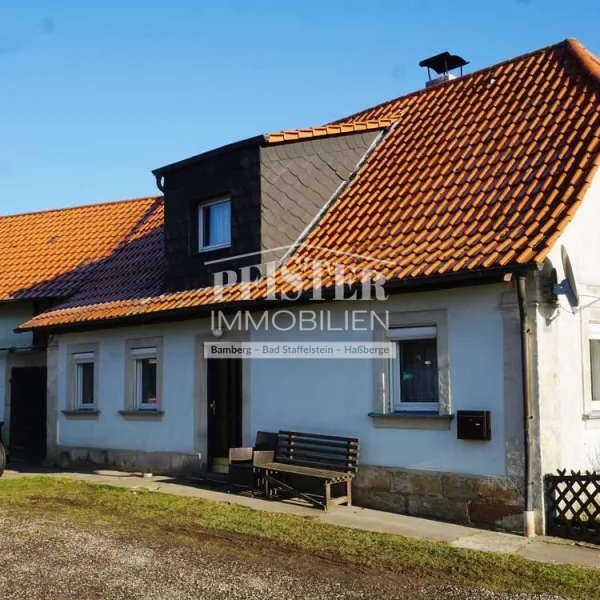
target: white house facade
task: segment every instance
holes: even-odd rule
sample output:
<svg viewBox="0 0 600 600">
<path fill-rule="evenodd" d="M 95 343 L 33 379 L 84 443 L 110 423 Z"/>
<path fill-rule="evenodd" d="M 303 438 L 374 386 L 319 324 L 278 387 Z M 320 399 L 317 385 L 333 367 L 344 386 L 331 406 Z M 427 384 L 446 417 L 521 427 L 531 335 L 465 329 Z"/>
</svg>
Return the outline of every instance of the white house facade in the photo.
<svg viewBox="0 0 600 600">
<path fill-rule="evenodd" d="M 600 219 L 600 176 L 596 174 L 580 208 L 550 253 L 546 264 L 538 280 L 538 286 L 547 290 L 549 269 L 553 267 L 557 268 L 559 281 L 564 278 L 561 253 L 563 248 L 568 250 L 580 298 L 580 306 L 574 310 L 562 295 L 556 303 L 548 303 L 546 294 L 538 304 L 535 317 L 538 391 L 540 416 L 540 434 L 542 438 L 542 470 L 548 474 L 559 468 L 578 470 L 600 470 L 600 358 L 597 353 L 600 336 L 600 240 L 592 231 Z"/>
<path fill-rule="evenodd" d="M 395 410 L 390 386 L 382 383 L 389 359 L 368 358 L 304 359 L 262 358 L 206 359 L 203 344 L 216 341 L 209 319 L 57 335 L 49 348 L 50 426 L 53 431 L 49 457 L 66 466 L 80 462 L 114 465 L 127 469 L 172 473 L 197 472 L 219 466 L 210 463 L 208 425 L 210 406 L 208 371 L 210 361 L 239 361 L 241 365 L 241 444 L 252 445 L 258 431 L 294 430 L 357 436 L 361 439 L 361 466 L 356 484 L 358 503 L 415 514 L 444 516 L 456 520 L 469 521 L 469 502 L 479 505 L 510 499 L 502 519 L 521 513 L 518 475 L 522 425 L 519 361 L 510 358 L 511 350 L 520 348 L 514 309 L 503 307 L 503 297 L 511 288 L 510 283 L 389 297 L 388 301 L 355 304 L 340 302 L 329 305 L 331 328 L 343 328 L 343 315 L 347 309 L 388 311 L 390 332 L 420 325 L 436 327 L 440 383 L 447 387 L 441 409 L 425 415 Z M 157 367 L 161 380 L 157 411 L 129 412 L 135 385 L 126 385 L 133 347 L 159 347 Z M 378 331 L 300 331 L 298 327 L 286 332 L 263 328 L 258 330 L 225 332 L 217 341 L 238 340 L 260 344 L 270 342 L 372 342 L 382 339 Z M 72 368 L 80 349 L 91 351 L 97 375 L 97 398 L 91 411 L 79 411 L 69 403 L 77 383 Z M 492 412 L 492 433 L 490 441 L 457 440 L 456 413 L 462 410 L 482 410 Z M 458 490 L 466 479 L 472 491 Z"/>
<path fill-rule="evenodd" d="M 52 302 L 52 307 L 24 317 L 17 330 L 47 341 L 47 461 L 60 465 L 89 464 L 177 474 L 226 471 L 228 448 L 252 444 L 258 431 L 292 430 L 360 437 L 360 467 L 354 483 L 357 504 L 478 525 L 544 531 L 544 476 L 559 469 L 600 470 L 600 244 L 596 232 L 600 209 L 600 110 L 600 62 L 575 40 L 566 41 L 415 92 L 323 126 L 256 136 L 153 170 L 162 197 L 61 211 L 64 233 L 55 236 L 55 218 L 37 217 L 42 233 L 28 256 L 41 252 L 61 265 L 26 286 L 28 296 Z M 208 356 L 206 346 L 271 347 L 275 344 L 319 345 L 381 345 L 395 352 L 352 358 Z M 67 235 L 76 221 L 97 228 L 85 249 Z M 215 326 L 215 313 L 232 321 L 241 313 L 253 315 L 258 325 Z M 301 326 L 301 313 L 308 309 L 329 316 L 315 328 Z M 271 316 L 284 312 L 291 325 L 274 328 Z M 352 301 L 335 300 L 338 291 L 365 294 Z M 369 316 L 362 328 L 347 314 Z"/>
</svg>

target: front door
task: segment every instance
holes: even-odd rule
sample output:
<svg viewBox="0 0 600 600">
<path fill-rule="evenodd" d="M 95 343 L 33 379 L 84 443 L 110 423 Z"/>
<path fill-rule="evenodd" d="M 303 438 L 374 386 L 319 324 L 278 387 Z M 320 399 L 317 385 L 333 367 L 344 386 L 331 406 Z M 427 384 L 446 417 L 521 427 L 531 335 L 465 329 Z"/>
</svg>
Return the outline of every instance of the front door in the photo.
<svg viewBox="0 0 600 600">
<path fill-rule="evenodd" d="M 40 462 L 46 457 L 46 407 L 47 369 L 43 367 L 13 367 L 11 371 L 10 424 L 9 449 L 9 458 L 23 461 Z"/>
<path fill-rule="evenodd" d="M 228 469 L 229 448 L 241 446 L 242 438 L 242 359 L 219 359 L 208 359 L 207 363 L 208 369 L 207 383 L 208 415 L 208 462 L 210 470 L 217 473 L 225 473 Z"/>
</svg>

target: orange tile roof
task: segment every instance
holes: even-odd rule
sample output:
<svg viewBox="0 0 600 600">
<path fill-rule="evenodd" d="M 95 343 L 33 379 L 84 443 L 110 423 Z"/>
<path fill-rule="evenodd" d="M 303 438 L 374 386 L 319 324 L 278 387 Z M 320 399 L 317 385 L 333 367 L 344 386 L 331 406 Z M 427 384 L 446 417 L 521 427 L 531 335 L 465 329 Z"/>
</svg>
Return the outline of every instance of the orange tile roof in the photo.
<svg viewBox="0 0 600 600">
<path fill-rule="evenodd" d="M 328 209 L 289 261 L 291 270 L 306 260 L 335 258 L 336 262 L 355 263 L 359 254 L 361 269 L 375 269 L 389 280 L 408 281 L 435 275 L 466 274 L 492 268 L 524 265 L 543 260 L 577 210 L 599 164 L 600 122 L 600 61 L 575 40 L 566 41 L 373 107 L 330 125 L 342 127 L 356 123 L 386 120 L 395 121 L 350 183 Z M 34 318 L 22 327 L 44 327 L 156 313 L 217 303 L 213 290 L 205 289 L 155 297 L 57 309 Z M 242 300 L 242 289 L 234 286 L 225 291 L 225 301 Z M 251 298 L 264 298 L 266 287 L 263 281 L 253 287 Z M 332 286 L 333 273 L 323 277 L 323 287 Z M 279 276 L 279 290 L 287 287 Z"/>
<path fill-rule="evenodd" d="M 368 131 L 382 129 L 392 124 L 395 120 L 389 118 L 379 119 L 332 124 L 316 127 L 292 130 L 286 130 L 264 135 L 270 144 L 300 140 L 318 137 L 341 135 L 363 131 Z"/>
<path fill-rule="evenodd" d="M 106 261 L 123 252 L 128 248 L 144 245 L 143 237 L 151 230 L 160 228 L 162 246 L 162 198 L 147 198 L 0 217 L 0 300 L 66 297 L 77 291 L 96 269 Z"/>
</svg>

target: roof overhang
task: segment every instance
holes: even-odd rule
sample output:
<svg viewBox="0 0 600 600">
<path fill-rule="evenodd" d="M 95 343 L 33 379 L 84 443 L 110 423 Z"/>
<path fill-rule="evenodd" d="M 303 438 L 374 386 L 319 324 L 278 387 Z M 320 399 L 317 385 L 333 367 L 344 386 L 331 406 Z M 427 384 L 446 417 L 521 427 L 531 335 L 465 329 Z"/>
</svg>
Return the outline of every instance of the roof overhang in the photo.
<svg viewBox="0 0 600 600">
<path fill-rule="evenodd" d="M 205 160 L 230 151 L 243 148 L 249 146 L 265 144 L 266 139 L 264 135 L 259 135 L 222 146 L 194 156 L 167 165 L 153 170 L 152 172 L 155 177 L 161 177 L 168 173 L 179 169 Z"/>
<path fill-rule="evenodd" d="M 168 322 L 175 322 L 206 317 L 213 311 L 221 311 L 226 315 L 242 310 L 261 310 L 277 307 L 286 307 L 308 303 L 314 306 L 315 302 L 308 291 L 295 300 L 273 300 L 263 299 L 211 304 L 138 314 L 113 317 L 85 322 L 77 322 L 36 327 L 18 328 L 14 332 L 41 331 L 53 333 L 85 331 L 107 329 Z M 390 295 L 435 291 L 499 283 L 505 281 L 505 276 L 540 270 L 541 264 L 533 262 L 522 265 L 510 265 L 503 267 L 487 268 L 454 273 L 395 280 L 389 282 L 383 287 Z M 317 303 L 335 301 L 335 288 L 330 288 L 322 291 L 323 300 Z M 361 289 L 361 284 L 348 288 L 348 295 Z"/>
</svg>

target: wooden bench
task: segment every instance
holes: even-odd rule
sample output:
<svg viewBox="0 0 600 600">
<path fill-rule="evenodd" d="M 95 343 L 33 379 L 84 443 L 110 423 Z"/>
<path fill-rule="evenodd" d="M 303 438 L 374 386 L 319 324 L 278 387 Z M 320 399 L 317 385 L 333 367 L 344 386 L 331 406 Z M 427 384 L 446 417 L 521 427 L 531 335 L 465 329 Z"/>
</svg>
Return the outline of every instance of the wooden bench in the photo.
<svg viewBox="0 0 600 600">
<path fill-rule="evenodd" d="M 345 504 L 351 507 L 352 499 L 351 482 L 358 469 L 359 449 L 359 438 L 288 431 L 278 431 L 276 451 L 255 453 L 254 465 L 264 471 L 265 490 L 267 498 L 274 498 L 283 493 L 302 498 L 315 506 L 328 510 L 332 504 Z M 308 478 L 324 491 L 321 496 L 303 490 L 294 481 Z M 338 488 L 342 488 L 342 495 L 335 494 Z"/>
</svg>

